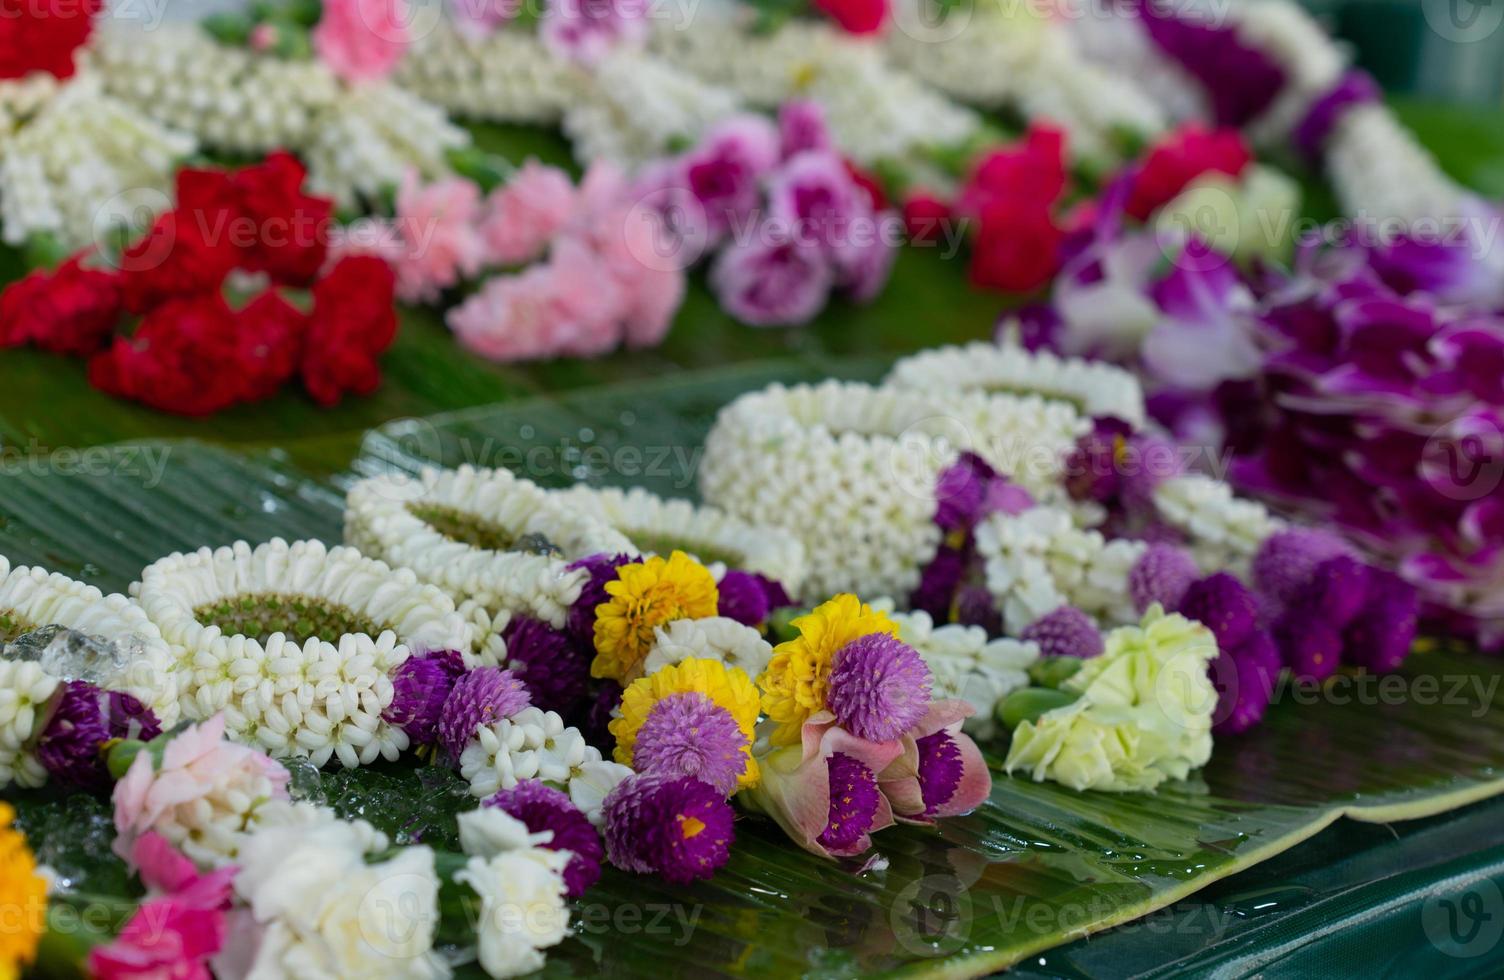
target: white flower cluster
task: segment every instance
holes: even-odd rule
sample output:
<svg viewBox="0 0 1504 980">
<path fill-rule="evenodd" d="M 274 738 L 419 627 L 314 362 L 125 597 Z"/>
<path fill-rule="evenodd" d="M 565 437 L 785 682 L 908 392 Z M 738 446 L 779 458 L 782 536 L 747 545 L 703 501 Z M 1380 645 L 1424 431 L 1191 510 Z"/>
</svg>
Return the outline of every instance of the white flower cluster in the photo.
<svg viewBox="0 0 1504 980">
<path fill-rule="evenodd" d="M 279 808 L 287 819 L 263 823 L 246 836 L 240 845 L 234 889 L 245 908 L 232 914 L 232 935 L 249 937 L 247 943 L 232 943 L 215 965 L 218 973 L 249 978 L 298 977 L 367 977 L 412 980 L 437 980 L 450 971 L 432 947 L 439 920 L 439 880 L 431 848 L 409 845 L 378 861 L 389 845 L 386 838 L 363 821 L 340 821 L 331 811 L 302 804 L 269 804 L 266 809 Z"/>
<path fill-rule="evenodd" d="M 31 750 L 31 743 L 42 721 L 41 714 L 61 683 L 35 662 L 0 660 L 0 790 L 14 784 L 27 788 L 41 786 L 47 780 L 47 772 Z"/>
<path fill-rule="evenodd" d="M 95 242 L 108 228 L 109 215 L 124 216 L 141 204 L 157 211 L 166 200 L 178 162 L 196 148 L 193 139 L 159 125 L 135 108 L 103 94 L 98 78 L 84 73 L 63 86 L 50 99 L 32 104 L 33 111 L 14 130 L 0 124 L 0 218 L 5 243 L 19 245 L 36 235 L 51 234 L 70 252 Z M 0 108 L 0 123 L 11 113 Z"/>
<path fill-rule="evenodd" d="M 151 709 L 165 729 L 179 721 L 178 691 L 169 648 L 156 625 L 126 595 L 105 595 L 96 587 L 35 567 L 19 566 L 12 568 L 0 557 L 0 638 L 52 625 L 61 626 L 116 645 L 124 660 L 114 665 L 92 664 L 87 678 L 101 688 L 129 693 Z"/>
<path fill-rule="evenodd" d="M 534 32 L 499 30 L 482 37 L 450 24 L 440 24 L 414 43 L 392 77 L 398 84 L 433 103 L 462 116 L 493 121 L 551 124 L 559 121 L 567 108 L 577 102 L 588 81 L 581 69 L 549 53 Z"/>
<path fill-rule="evenodd" d="M 1249 133 L 1257 142 L 1274 145 L 1283 144 L 1314 102 L 1339 81 L 1349 60 L 1311 15 L 1290 0 L 1247 0 L 1226 8 L 1238 39 L 1273 60 L 1284 73 L 1284 84 L 1272 105 L 1248 126 Z"/>
<path fill-rule="evenodd" d="M 965 700 L 974 708 L 975 714 L 964 722 L 964 729 L 978 738 L 989 738 L 997 732 L 995 708 L 1008 694 L 1029 685 L 1028 668 L 1041 656 L 1037 644 L 1004 637 L 989 640 L 983 627 L 954 624 L 935 626 L 930 615 L 922 611 L 899 613 L 887 609 L 889 617 L 899 626 L 901 640 L 919 652 L 932 674 L 932 698 Z"/>
<path fill-rule="evenodd" d="M 1440 217 L 1459 215 L 1465 192 L 1441 171 L 1435 160 L 1383 103 L 1351 107 L 1336 124 L 1325 146 L 1325 168 L 1343 213 L 1377 221 L 1434 222 Z"/>
<path fill-rule="evenodd" d="M 1089 15 L 1062 18 L 1059 25 L 1068 30 L 1082 58 L 1118 79 L 1125 79 L 1148 95 L 1161 109 L 1171 123 L 1211 118 L 1212 112 L 1207 95 L 1200 83 L 1174 61 L 1168 58 L 1142 27 L 1142 19 L 1138 12 L 1104 5 L 1092 7 Z"/>
<path fill-rule="evenodd" d="M 1067 28 L 1038 16 L 1023 5 L 979 4 L 971 8 L 958 8 L 937 24 L 927 24 L 918 8 L 925 0 L 904 0 L 894 10 L 900 29 L 887 32 L 887 48 L 894 61 L 925 82 L 962 101 L 990 108 L 1013 106 L 1029 117 L 1062 126 L 1068 136 L 1068 148 L 1075 157 L 1113 160 L 1120 155 L 1113 138 L 1123 131 L 1150 138 L 1168 125 L 1159 105 L 1130 78 L 1109 73 L 1082 55 Z"/>
<path fill-rule="evenodd" d="M 994 514 L 976 528 L 976 550 L 985 563 L 986 583 L 1010 633 L 1017 634 L 1043 616 L 1064 605 L 1073 605 L 1107 624 L 1131 623 L 1138 619 L 1126 587 L 1130 571 L 1147 546 L 1143 542 L 1126 539 L 1106 540 L 1099 532 L 1078 527 L 1067 510 L 1040 505 L 1018 515 Z"/>
<path fill-rule="evenodd" d="M 723 409 L 709 435 L 700 476 L 705 500 L 753 524 L 787 528 L 804 542 L 809 569 L 800 595 L 813 599 L 844 591 L 867 595 L 907 595 L 918 582 L 921 568 L 933 558 L 941 536 L 934 522 L 937 476 L 963 450 L 973 450 L 1040 498 L 1058 497 L 1064 457 L 1089 424 L 1064 403 L 972 393 L 938 399 L 921 393 L 830 381 L 818 385 L 776 386 L 742 396 Z"/>
<path fill-rule="evenodd" d="M 667 61 L 710 83 L 727 88 L 751 105 L 769 110 L 790 99 L 809 98 L 821 104 L 837 145 L 859 164 L 920 159 L 932 148 L 964 143 L 979 131 L 980 117 L 890 64 L 877 44 L 847 35 L 830 25 L 796 18 L 770 33 L 757 32 L 735 18 L 707 10 L 687 31 L 668 24 L 655 33 L 651 48 Z"/>
<path fill-rule="evenodd" d="M 410 570 L 396 570 L 346 547 L 327 548 L 318 541 L 287 542 L 277 539 L 254 548 L 241 541 L 230 547 L 169 556 L 148 567 L 131 591 L 172 650 L 183 715 L 198 720 L 223 711 L 231 737 L 279 756 L 306 756 L 319 766 L 336 756 L 347 768 L 370 763 L 380 756 L 393 760 L 408 745 L 405 733 L 381 719 L 394 694 L 388 674 L 415 650 L 471 650 L 473 628 L 442 590 L 420 583 Z M 242 620 L 255 634 L 239 631 Z"/>
<path fill-rule="evenodd" d="M 1058 356 L 1050 351 L 1031 352 L 1015 344 L 975 343 L 934 348 L 898 360 L 885 381 L 888 386 L 928 393 L 981 391 L 994 394 L 1037 395 L 1045 399 L 1064 401 L 1088 417 L 1114 416 L 1138 428 L 1146 419 L 1143 390 L 1133 373 L 1105 362 Z"/>
<path fill-rule="evenodd" d="M 625 47 L 619 48 L 595 67 L 585 86 L 586 92 L 566 109 L 562 123 L 565 134 L 570 138 L 576 159 L 586 164 L 602 158 L 631 171 L 651 160 L 671 153 L 678 145 L 692 145 L 708 126 L 738 111 L 738 98 L 727 90 L 714 86 L 638 49 Z"/>
<path fill-rule="evenodd" d="M 501 790 L 513 788 L 521 779 L 536 779 L 566 785 L 589 764 L 603 761 L 600 752 L 588 743 L 576 728 L 566 725 L 556 712 L 529 707 L 512 716 L 478 728 L 459 760 L 461 775 L 470 782 L 472 795 L 484 799 Z"/>
<path fill-rule="evenodd" d="M 772 648 L 758 630 L 724 617 L 711 617 L 696 620 L 682 619 L 655 628 L 656 641 L 643 662 L 644 675 L 650 675 L 663 667 L 679 663 L 688 659 L 712 659 L 741 670 L 753 679 L 762 674 L 772 656 Z"/>
<path fill-rule="evenodd" d="M 550 830 L 534 834 L 521 822 L 498 808 L 482 807 L 459 816 L 461 847 L 469 858 L 466 866 L 455 874 L 455 882 L 468 886 L 481 901 L 476 927 L 480 967 L 492 978 L 507 978 L 531 973 L 544 967 L 543 950 L 560 943 L 568 934 L 569 912 L 564 871 L 571 859 L 570 852 L 541 847 L 553 838 Z"/>
<path fill-rule="evenodd" d="M 65 83 L 47 72 L 33 72 L 22 78 L 0 80 L 0 137 L 11 135 L 23 123 L 47 105 Z"/>
<path fill-rule="evenodd" d="M 504 653 L 496 628 L 503 612 L 525 612 L 560 628 L 588 575 L 584 570 L 567 571 L 570 561 L 596 553 L 634 553 L 633 545 L 624 535 L 573 506 L 567 506 L 536 485 L 505 470 L 463 466 L 456 470 L 426 469 L 420 476 L 394 475 L 369 478 L 353 485 L 346 498 L 345 533 L 346 541 L 370 556 L 413 571 L 421 580 L 435 584 L 460 601 L 472 603 L 493 617 L 483 653 L 494 660 Z M 526 544 L 524 537 L 537 535 L 562 552 L 562 556 L 508 549 Z"/>
<path fill-rule="evenodd" d="M 1154 503 L 1161 518 L 1188 536 L 1187 546 L 1201 569 L 1225 569 L 1246 578 L 1249 564 L 1263 541 L 1284 525 L 1260 503 L 1236 496 L 1229 484 L 1201 474 L 1186 474 L 1165 480 L 1154 491 Z"/>
<path fill-rule="evenodd" d="M 591 517 L 621 533 L 632 542 L 632 552 L 667 555 L 677 548 L 709 566 L 720 565 L 763 575 L 782 584 L 792 595 L 802 587 L 806 564 L 804 547 L 797 537 L 781 529 L 750 524 L 712 506 L 696 506 L 682 499 L 662 498 L 638 487 L 625 490 L 578 485 L 553 495 L 568 508 Z"/>
</svg>

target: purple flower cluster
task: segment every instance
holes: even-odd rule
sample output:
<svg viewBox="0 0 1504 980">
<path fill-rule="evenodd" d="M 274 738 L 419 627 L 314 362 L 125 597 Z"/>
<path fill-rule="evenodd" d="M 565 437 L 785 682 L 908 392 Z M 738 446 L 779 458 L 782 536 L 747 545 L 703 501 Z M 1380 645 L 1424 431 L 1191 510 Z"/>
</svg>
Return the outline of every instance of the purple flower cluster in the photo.
<svg viewBox="0 0 1504 980">
<path fill-rule="evenodd" d="M 1083 611 L 1073 606 L 1062 606 L 1036 620 L 1020 633 L 1019 639 L 1038 644 L 1042 656 L 1065 656 L 1088 658 L 1100 655 L 1104 649 L 1104 640 L 1094 621 Z"/>
<path fill-rule="evenodd" d="M 530 706 L 531 700 L 528 690 L 516 675 L 498 667 L 480 667 L 467 672 L 458 678 L 443 706 L 436 730 L 436 740 L 450 759 L 458 759 L 478 729 L 509 717 Z"/>
<path fill-rule="evenodd" d="M 753 326 L 793 326 L 809 322 L 824 307 L 833 291 L 862 303 L 873 299 L 885 286 L 903 224 L 835 150 L 818 105 L 796 101 L 783 106 L 777 126 L 758 115 L 736 115 L 713 126 L 691 150 L 647 166 L 640 180 L 640 198 L 662 211 L 662 227 L 674 231 L 679 260 L 686 266 L 715 251 L 709 282 L 724 310 Z"/>
<path fill-rule="evenodd" d="M 449 650 L 413 655 L 394 670 L 391 675 L 394 691 L 392 702 L 382 716 L 384 720 L 403 729 L 414 745 L 430 745 L 436 740 L 444 707 L 457 681 L 466 671 L 462 655 L 457 651 Z"/>
<path fill-rule="evenodd" d="M 564 872 L 569 898 L 579 897 L 599 880 L 604 853 L 600 837 L 585 815 L 566 794 L 535 779 L 527 779 L 508 790 L 502 790 L 481 805 L 498 808 L 524 823 L 531 833 L 552 832 L 552 838 L 541 846 L 551 850 L 571 852 L 572 857 Z"/>
<path fill-rule="evenodd" d="M 531 617 L 517 616 L 512 619 L 503 632 L 507 650 L 506 665 L 523 683 L 531 695 L 533 704 L 545 710 L 552 711 L 569 718 L 589 699 L 591 652 L 573 640 L 570 634 Z"/>
<path fill-rule="evenodd" d="M 1167 5 L 1141 0 L 1130 5 L 1141 18 L 1144 30 L 1153 44 L 1202 86 L 1219 126 L 1242 127 L 1266 111 L 1283 89 L 1286 81 L 1284 71 L 1273 59 L 1241 39 L 1233 27 L 1213 23 L 1210 18 L 1170 9 Z"/>
<path fill-rule="evenodd" d="M 851 847 L 872 829 L 878 813 L 881 796 L 875 774 L 866 764 L 844 753 L 834 752 L 826 759 L 829 782 L 829 806 L 826 826 L 816 839 L 821 845 L 835 853 Z"/>
<path fill-rule="evenodd" d="M 745 750 L 747 740 L 734 717 L 704 694 L 696 691 L 683 691 L 665 696 L 655 704 L 639 729 L 632 764 L 638 772 L 693 776 L 711 785 L 728 797 L 735 792 L 740 777 L 747 765 Z"/>
<path fill-rule="evenodd" d="M 1233 575 L 1223 572 L 1196 581 L 1186 590 L 1177 610 L 1180 614 L 1203 623 L 1216 637 L 1220 655 L 1211 667 L 1211 678 L 1220 696 L 1214 715 L 1214 732 L 1219 735 L 1237 734 L 1252 728 L 1262 720 L 1271 701 L 1281 667 L 1280 655 L 1266 628 L 1260 622 L 1259 603 L 1254 594 Z"/>
<path fill-rule="evenodd" d="M 828 684 L 827 701 L 839 723 L 856 736 L 876 742 L 897 738 L 923 718 L 930 703 L 931 679 L 930 671 L 916 650 L 890 635 L 874 633 L 860 637 L 838 650 L 833 659 Z"/>
<path fill-rule="evenodd" d="M 675 885 L 708 878 L 729 859 L 730 846 L 734 838 L 732 807 L 721 792 L 696 778 L 637 774 L 627 778 L 610 791 L 603 804 L 604 831 L 607 857 L 617 868 L 640 874 L 654 874 Z"/>
<path fill-rule="evenodd" d="M 130 694 L 104 691 L 87 681 L 75 680 L 64 683 L 56 695 L 36 743 L 36 756 L 54 781 L 67 786 L 90 790 L 102 790 L 110 786 L 111 780 L 101 753 L 106 743 L 116 739 L 150 740 L 161 734 L 161 728 L 153 712 Z"/>
</svg>

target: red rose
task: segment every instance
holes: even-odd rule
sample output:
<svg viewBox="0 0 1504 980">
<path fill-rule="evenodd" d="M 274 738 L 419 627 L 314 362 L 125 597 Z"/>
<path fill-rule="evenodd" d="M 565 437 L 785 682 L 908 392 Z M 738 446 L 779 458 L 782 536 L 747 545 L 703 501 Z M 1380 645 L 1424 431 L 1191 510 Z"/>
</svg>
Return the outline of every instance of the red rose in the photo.
<svg viewBox="0 0 1504 980">
<path fill-rule="evenodd" d="M 1134 177 L 1126 208 L 1127 213 L 1140 220 L 1147 220 L 1155 211 L 1175 198 L 1196 178 L 1207 172 L 1220 172 L 1236 178 L 1251 160 L 1251 155 L 1241 136 L 1233 129 L 1209 131 L 1196 124 L 1187 124 L 1163 138 L 1150 151 Z"/>
<path fill-rule="evenodd" d="M 874 34 L 882 30 L 888 17 L 888 0 L 815 0 L 815 7 L 837 22 L 844 31 L 856 35 Z"/>
<path fill-rule="evenodd" d="M 74 54 L 88 39 L 92 31 L 94 19 L 102 9 L 104 0 L 7 0 L 0 8 L 0 79 L 20 79 L 33 72 L 44 72 L 60 78 L 70 78 L 75 72 Z"/>
<path fill-rule="evenodd" d="M 315 278 L 325 261 L 333 207 L 330 200 L 304 194 L 301 189 L 307 172 L 296 158 L 285 152 L 274 152 L 261 163 L 236 170 L 186 168 L 177 174 L 177 210 L 193 215 L 214 241 L 224 240 L 237 254 L 237 265 L 248 270 L 267 273 L 277 283 L 305 287 Z"/>
<path fill-rule="evenodd" d="M 211 235 L 195 214 L 179 211 L 170 211 L 161 215 L 143 237 L 123 251 L 120 262 L 125 304 L 133 313 L 145 314 L 164 301 L 218 292 L 226 276 L 236 263 L 236 255 L 223 239 Z"/>
<path fill-rule="evenodd" d="M 332 270 L 313 285 L 314 307 L 302 361 L 301 374 L 305 386 L 314 400 L 329 407 L 338 403 L 345 392 L 367 395 L 380 385 L 379 355 L 389 347 L 396 334 L 395 277 L 389 265 L 382 259 L 372 256 L 349 256 L 340 260 Z"/>
<path fill-rule="evenodd" d="M 1022 142 L 1014 146 L 991 151 L 978 162 L 958 197 L 957 211 L 968 216 L 979 216 L 990 202 L 1001 196 L 1013 196 L 1051 205 L 1060 197 L 1066 187 L 1065 138 L 1063 131 L 1047 125 L 1032 124 Z"/>
<path fill-rule="evenodd" d="M 116 276 L 107 271 L 85 268 L 81 264 L 82 256 L 74 256 L 56 270 L 39 270 L 8 286 L 0 295 L 0 347 L 18 346 L 29 343 L 41 349 L 65 355 L 88 356 L 98 351 L 112 333 L 123 311 L 121 289 Z"/>
<path fill-rule="evenodd" d="M 1008 196 L 988 204 L 980 215 L 980 229 L 974 245 L 969 274 L 974 285 L 1018 293 L 1030 292 L 1049 282 L 1058 269 L 1060 247 L 1063 235 L 1055 223 L 1046 203 Z"/>
<path fill-rule="evenodd" d="M 908 195 L 903 204 L 903 216 L 908 236 L 912 243 L 933 244 L 941 239 L 945 223 L 951 219 L 950 206 L 939 197 L 926 191 L 915 191 Z"/>
<path fill-rule="evenodd" d="M 243 380 L 242 397 L 246 400 L 258 400 L 272 396 L 298 372 L 308 325 L 308 318 L 274 291 L 269 289 L 236 314 L 236 338 L 239 355 L 239 371 Z"/>
<path fill-rule="evenodd" d="M 112 347 L 94 357 L 89 364 L 89 380 L 96 388 L 116 396 L 135 400 L 160 410 L 191 416 L 211 415 L 241 400 L 243 388 L 233 313 L 218 293 L 168 301 L 149 312 L 131 338 L 118 338 Z"/>
</svg>

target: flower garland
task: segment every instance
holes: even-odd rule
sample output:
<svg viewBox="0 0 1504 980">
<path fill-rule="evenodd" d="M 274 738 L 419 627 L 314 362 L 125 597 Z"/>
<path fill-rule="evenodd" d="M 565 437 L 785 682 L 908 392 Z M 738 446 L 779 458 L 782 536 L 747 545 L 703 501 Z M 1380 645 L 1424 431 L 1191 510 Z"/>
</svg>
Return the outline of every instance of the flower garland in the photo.
<svg viewBox="0 0 1504 980">
<path fill-rule="evenodd" d="M 707 440 L 700 476 L 702 494 L 708 502 L 748 522 L 789 529 L 803 542 L 809 564 L 803 595 L 819 595 L 856 587 L 872 595 L 907 596 L 919 583 L 921 569 L 934 557 L 943 535 L 934 521 L 939 474 L 962 449 L 971 449 L 1043 497 L 1059 497 L 1063 461 L 1086 423 L 1066 404 L 972 393 L 939 399 L 913 392 L 828 382 L 815 386 L 776 387 L 740 397 L 722 410 Z"/>
<path fill-rule="evenodd" d="M 440 22 L 415 42 L 394 72 L 393 81 L 430 103 L 466 117 L 505 122 L 548 124 L 558 123 L 588 85 L 584 71 L 573 63 L 553 56 L 536 34 L 507 30 L 476 32 L 454 23 Z"/>
<path fill-rule="evenodd" d="M 408 745 L 405 735 L 382 717 L 395 695 L 389 674 L 417 650 L 472 649 L 474 628 L 439 589 L 419 583 L 414 574 L 361 556 L 353 549 L 277 539 L 254 548 L 242 541 L 229 548 L 171 555 L 146 568 L 131 593 L 172 650 L 183 715 L 202 720 L 222 712 L 231 735 L 282 756 L 309 756 L 318 766 L 335 757 L 347 768 L 395 756 Z"/>
<path fill-rule="evenodd" d="M 508 613 L 524 613 L 561 628 L 589 576 L 583 569 L 571 569 L 571 563 L 590 555 L 633 551 L 631 541 L 606 522 L 505 471 L 465 467 L 452 471 L 425 469 L 419 477 L 397 475 L 361 480 L 351 487 L 346 497 L 345 540 L 371 557 L 411 570 L 420 580 L 437 585 L 460 602 L 474 602 L 503 627 Z M 491 630 L 482 649 L 493 662 L 506 651 L 497 629 Z"/>
</svg>

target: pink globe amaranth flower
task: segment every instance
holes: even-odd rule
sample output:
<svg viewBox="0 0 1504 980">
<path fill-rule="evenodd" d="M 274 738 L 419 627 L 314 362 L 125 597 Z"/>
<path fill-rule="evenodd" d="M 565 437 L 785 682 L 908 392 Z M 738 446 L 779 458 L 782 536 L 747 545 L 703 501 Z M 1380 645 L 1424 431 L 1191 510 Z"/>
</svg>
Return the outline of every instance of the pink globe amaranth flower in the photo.
<svg viewBox="0 0 1504 980">
<path fill-rule="evenodd" d="M 896 738 L 923 717 L 930 700 L 931 673 L 916 650 L 894 637 L 884 634 L 869 634 L 846 644 L 833 656 L 828 685 L 827 704 L 842 726 L 857 736 L 880 742 Z"/>
<path fill-rule="evenodd" d="M 620 43 L 640 43 L 649 33 L 648 10 L 645 0 L 550 0 L 541 18 L 540 37 L 546 47 L 558 57 L 588 65 L 596 64 Z"/>
<path fill-rule="evenodd" d="M 1059 607 L 1032 623 L 1018 634 L 1020 639 L 1038 644 L 1041 654 L 1047 656 L 1068 656 L 1088 658 L 1100 655 L 1105 648 L 1105 642 L 1095 622 L 1082 610 L 1069 605 Z"/>
<path fill-rule="evenodd" d="M 739 779 L 748 766 L 747 738 L 731 713 L 700 692 L 686 691 L 666 696 L 653 706 L 638 732 L 632 759 L 633 768 L 639 772 L 673 776 L 692 776 L 714 787 L 726 797 L 735 792 Z"/>
<path fill-rule="evenodd" d="M 687 884 L 696 879 L 709 879 L 729 858 L 730 846 L 734 838 L 732 807 L 718 790 L 692 777 L 636 774 L 620 782 L 606 797 L 602 809 L 607 856 L 614 866 L 638 874 L 654 874 L 673 884 Z"/>
<path fill-rule="evenodd" d="M 409 9 L 406 0 L 325 0 L 320 20 L 311 33 L 311 43 L 316 56 L 340 78 L 353 83 L 380 80 L 390 74 L 401 60 L 411 42 Z"/>
<path fill-rule="evenodd" d="M 469 671 L 456 681 L 443 709 L 437 728 L 438 742 L 452 759 L 458 759 L 478 729 L 514 715 L 531 705 L 530 694 L 520 679 L 510 671 L 497 667 L 481 667 Z"/>
<path fill-rule="evenodd" d="M 524 823 L 531 833 L 551 832 L 553 837 L 540 846 L 551 850 L 571 852 L 572 857 L 564 873 L 569 898 L 579 897 L 599 880 L 604 852 L 600 837 L 583 812 L 573 804 L 568 795 L 535 779 L 525 779 L 509 790 L 503 790 L 483 802 L 482 806 L 498 808 Z"/>
<path fill-rule="evenodd" d="M 1168 610 L 1177 609 L 1190 586 L 1200 577 L 1199 569 L 1188 551 L 1180 546 L 1161 543 L 1150 545 L 1135 563 L 1129 574 L 1128 589 L 1136 610 L 1141 614 L 1156 602 Z"/>
<path fill-rule="evenodd" d="M 545 253 L 549 244 L 575 214 L 579 202 L 575 186 L 563 170 L 529 159 L 505 184 L 493 190 L 486 200 L 479 223 L 479 233 L 485 247 L 485 262 L 498 265 L 517 265 L 537 259 Z"/>
<path fill-rule="evenodd" d="M 415 170 L 409 169 L 397 193 L 395 224 L 406 246 L 404 257 L 397 269 L 397 289 L 399 297 L 408 303 L 433 302 L 444 290 L 454 287 L 461 279 L 475 277 L 484 262 L 487 246 L 476 228 L 480 213 L 479 190 L 475 184 L 462 178 L 446 178 L 424 185 Z"/>
<path fill-rule="evenodd" d="M 971 811 L 987 798 L 991 790 L 991 776 L 980 750 L 972 739 L 961 731 L 962 723 L 975 712 L 968 703 L 957 699 L 932 702 L 923 717 L 899 739 L 902 751 L 891 763 L 879 771 L 879 786 L 890 803 L 896 819 L 903 822 L 921 824 Z"/>
<path fill-rule="evenodd" d="M 813 100 L 790 100 L 780 106 L 777 117 L 780 141 L 780 151 L 783 158 L 787 159 L 805 151 L 835 151 L 835 145 L 829 130 L 824 110 L 819 103 Z"/>
<path fill-rule="evenodd" d="M 882 772 L 905 751 L 900 741 L 874 742 L 857 737 L 836 724 L 833 714 L 822 710 L 803 725 L 800 745 L 774 750 L 759 757 L 759 783 L 737 795 L 751 809 L 772 818 L 796 845 L 822 858 L 847 857 L 867 851 L 872 845 L 871 835 L 894 824 L 893 811 L 886 797 L 880 797 L 868 823 L 855 830 L 849 825 L 856 812 L 843 809 L 839 796 L 833 796 L 833 787 L 844 790 L 852 782 L 850 762 L 830 762 L 837 754 L 858 763 L 873 774 Z M 834 829 L 831 825 L 833 814 L 841 818 Z"/>
<path fill-rule="evenodd" d="M 719 254 L 710 274 L 710 285 L 722 307 L 736 319 L 753 326 L 795 326 L 807 323 L 825 306 L 835 278 L 833 268 L 819 249 L 787 240 L 762 224 L 750 239 L 729 245 Z"/>
<path fill-rule="evenodd" d="M 130 860 L 138 838 L 151 830 L 167 812 L 215 794 L 242 791 L 251 799 L 264 794 L 266 782 L 271 798 L 286 799 L 290 775 L 282 765 L 257 750 L 224 740 L 225 720 L 221 713 L 186 728 L 165 745 L 160 766 L 154 767 L 151 752 L 141 751 L 113 791 L 114 819 L 117 835 L 113 850 L 124 859 Z"/>
<path fill-rule="evenodd" d="M 682 159 L 683 177 L 688 188 L 702 207 L 712 240 L 745 224 L 761 203 L 760 187 L 763 179 L 779 161 L 779 136 L 773 124 L 762 116 L 745 114 L 731 117 L 717 124 L 707 133 L 698 146 Z"/>
</svg>

